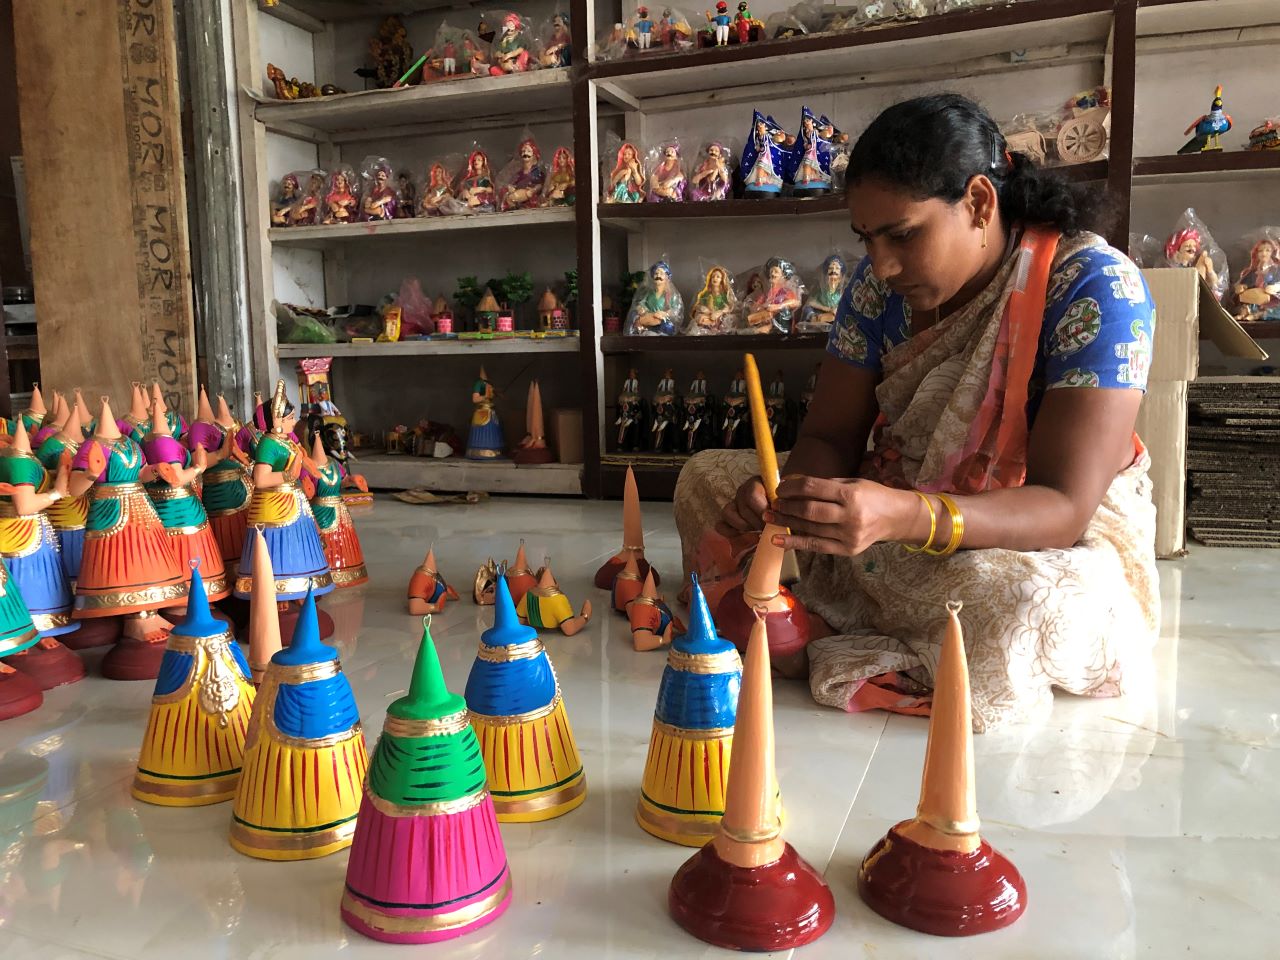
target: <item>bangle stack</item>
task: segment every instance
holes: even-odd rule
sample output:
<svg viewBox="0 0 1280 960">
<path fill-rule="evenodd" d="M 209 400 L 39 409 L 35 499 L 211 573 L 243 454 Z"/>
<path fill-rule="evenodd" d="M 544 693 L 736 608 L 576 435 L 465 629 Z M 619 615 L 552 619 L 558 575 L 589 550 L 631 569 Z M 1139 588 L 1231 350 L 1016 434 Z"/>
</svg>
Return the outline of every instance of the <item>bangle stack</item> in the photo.
<svg viewBox="0 0 1280 960">
<path fill-rule="evenodd" d="M 935 548 L 933 544 L 938 531 L 937 514 L 929 497 L 919 491 L 912 491 L 924 502 L 929 512 L 930 522 L 930 530 L 926 541 L 920 546 L 903 545 L 907 551 L 913 553 L 923 552 L 931 556 L 944 557 L 955 553 L 963 540 L 965 525 L 963 514 L 952 497 L 943 493 L 935 494 L 948 512 L 950 523 L 950 535 L 945 547 Z"/>
</svg>

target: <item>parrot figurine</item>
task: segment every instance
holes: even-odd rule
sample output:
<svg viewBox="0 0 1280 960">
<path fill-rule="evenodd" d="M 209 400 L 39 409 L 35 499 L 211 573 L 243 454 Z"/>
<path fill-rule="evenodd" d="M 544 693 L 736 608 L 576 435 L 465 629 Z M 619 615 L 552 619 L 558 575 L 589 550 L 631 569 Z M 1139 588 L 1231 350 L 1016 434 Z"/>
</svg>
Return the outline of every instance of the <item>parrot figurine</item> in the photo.
<svg viewBox="0 0 1280 960">
<path fill-rule="evenodd" d="M 1232 118 L 1223 111 L 1222 86 L 1217 85 L 1210 111 L 1199 118 L 1184 131 L 1184 135 L 1194 133 L 1194 137 L 1178 150 L 1179 155 L 1201 152 L 1219 151 L 1223 149 L 1220 142 L 1221 135 L 1232 129 L 1233 123 Z"/>
</svg>

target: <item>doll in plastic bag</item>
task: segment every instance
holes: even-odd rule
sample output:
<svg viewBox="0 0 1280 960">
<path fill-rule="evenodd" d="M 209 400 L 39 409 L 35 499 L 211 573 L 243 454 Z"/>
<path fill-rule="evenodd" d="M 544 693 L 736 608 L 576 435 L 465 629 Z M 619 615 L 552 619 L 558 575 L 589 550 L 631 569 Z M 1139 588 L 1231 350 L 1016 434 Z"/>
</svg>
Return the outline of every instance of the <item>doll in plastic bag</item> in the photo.
<svg viewBox="0 0 1280 960">
<path fill-rule="evenodd" d="M 929 11 L 924 0 L 892 0 L 892 14 L 899 19 L 922 18 L 929 15 Z"/>
<path fill-rule="evenodd" d="M 936 0 L 934 11 L 935 14 L 942 14 L 960 10 L 965 10 L 974 8 L 977 4 L 979 0 Z"/>
<path fill-rule="evenodd" d="M 732 332 L 738 303 L 730 274 L 722 265 L 716 264 L 706 270 L 704 284 L 696 297 L 690 312 L 689 321 L 684 331 L 687 335 L 718 335 Z"/>
<path fill-rule="evenodd" d="M 835 318 L 836 311 L 849 279 L 845 260 L 838 254 L 832 254 L 825 259 L 821 266 L 817 283 L 809 292 L 800 312 L 796 328 L 796 332 L 828 332 Z"/>
<path fill-rule="evenodd" d="M 497 177 L 499 208 L 504 211 L 534 208 L 542 205 L 547 174 L 538 145 L 527 129 L 512 159 L 502 170 Z"/>
<path fill-rule="evenodd" d="M 540 39 L 538 60 L 540 65 L 545 68 L 566 67 L 572 64 L 572 52 L 569 14 L 565 12 L 558 12 L 552 15 L 551 20 Z"/>
<path fill-rule="evenodd" d="M 729 198 L 732 185 L 732 158 L 729 150 L 721 141 L 712 141 L 703 148 L 700 160 L 689 179 L 688 192 L 689 199 L 700 202 L 724 200 Z"/>
<path fill-rule="evenodd" d="M 671 268 L 665 260 L 659 260 L 651 266 L 643 282 L 638 286 L 628 314 L 625 334 L 630 335 L 653 335 L 670 336 L 676 333 L 684 318 L 683 300 L 673 281 Z"/>
<path fill-rule="evenodd" d="M 1148 268 L 1166 265 L 1164 253 L 1164 245 L 1153 236 L 1144 234 L 1129 233 L 1128 255 L 1139 268 Z"/>
<path fill-rule="evenodd" d="M 290 214 L 302 198 L 302 193 L 298 173 L 289 173 L 281 178 L 276 195 L 271 201 L 271 227 L 282 227 L 291 225 Z"/>
<path fill-rule="evenodd" d="M 487 154 L 475 145 L 467 158 L 465 166 L 458 180 L 454 191 L 456 199 L 463 205 L 468 213 L 492 212 L 495 208 L 496 199 L 495 188 Z"/>
<path fill-rule="evenodd" d="M 428 217 L 447 215 L 465 211 L 465 207 L 456 200 L 453 188 L 454 172 L 458 165 L 450 163 L 448 159 L 442 159 L 431 162 L 426 177 L 420 188 L 417 208 L 418 215 Z"/>
<path fill-rule="evenodd" d="M 848 135 L 835 126 L 829 118 L 824 115 L 818 119 L 817 125 L 819 136 L 827 143 L 830 153 L 830 167 L 833 189 L 843 190 L 845 185 L 845 177 L 850 151 L 850 139 Z"/>
<path fill-rule="evenodd" d="M 831 155 L 831 145 L 821 135 L 817 118 L 808 107 L 804 106 L 798 135 L 791 149 L 788 175 L 784 179 L 792 184 L 793 193 L 798 196 L 814 196 L 830 192 L 832 188 Z"/>
<path fill-rule="evenodd" d="M 323 170 L 295 171 L 299 184 L 306 184 L 301 189 L 298 199 L 285 216 L 289 226 L 312 225 L 319 222 L 326 186 L 326 174 Z"/>
<path fill-rule="evenodd" d="M 476 41 L 469 31 L 449 25 L 447 21 L 443 21 L 437 31 L 434 44 L 427 52 L 421 82 L 425 83 L 440 80 L 466 76 L 470 71 L 470 62 L 472 57 L 479 49 Z"/>
<path fill-rule="evenodd" d="M 855 21 L 860 27 L 890 19 L 894 16 L 894 12 L 891 0 L 862 0 L 855 15 Z"/>
<path fill-rule="evenodd" d="M 360 221 L 377 221 L 394 219 L 398 206 L 398 198 L 392 181 L 393 171 L 389 161 L 382 157 L 367 157 L 363 163 L 361 176 L 363 187 L 361 192 Z"/>
<path fill-rule="evenodd" d="M 351 223 L 357 219 L 359 204 L 354 172 L 350 166 L 342 165 L 330 171 L 322 205 L 323 212 L 322 223 L 327 224 Z"/>
<path fill-rule="evenodd" d="M 576 188 L 575 162 L 572 152 L 569 147 L 559 146 L 552 155 L 551 168 L 545 187 L 544 194 L 547 204 L 554 206 L 572 206 L 575 200 Z"/>
<path fill-rule="evenodd" d="M 417 217 L 417 186 L 414 182 L 410 170 L 400 170 L 397 175 L 396 194 L 397 202 L 395 215 L 397 219 L 403 219 Z"/>
<path fill-rule="evenodd" d="M 649 152 L 648 202 L 680 202 L 686 199 L 687 180 L 681 155 L 679 140 L 674 139 L 664 142 Z"/>
<path fill-rule="evenodd" d="M 1235 318 L 1244 321 L 1280 321 L 1280 228 L 1265 228 L 1257 237 L 1251 248 L 1249 264 L 1241 272 L 1232 288 L 1236 305 Z"/>
<path fill-rule="evenodd" d="M 497 76 L 536 69 L 537 63 L 530 54 L 531 42 L 524 22 L 520 15 L 514 12 L 505 12 L 501 18 L 501 29 L 493 41 L 491 53 L 492 61 L 489 71 L 491 75 Z"/>
<path fill-rule="evenodd" d="M 622 22 L 617 22 L 600 34 L 594 47 L 597 61 L 607 61 L 621 58 L 628 51 L 628 44 L 626 28 Z"/>
<path fill-rule="evenodd" d="M 773 118 L 754 111 L 751 132 L 743 151 L 740 164 L 745 197 L 777 197 L 781 193 L 787 168 L 785 146 L 787 135 Z"/>
<path fill-rule="evenodd" d="M 607 180 L 605 202 L 616 203 L 639 203 L 644 201 L 646 177 L 644 167 L 636 147 L 629 142 L 622 142 L 616 151 L 614 163 L 609 172 Z"/>
<path fill-rule="evenodd" d="M 743 319 L 739 332 L 748 334 L 781 333 L 785 334 L 791 332 L 793 320 L 802 303 L 804 289 L 791 262 L 775 256 L 767 261 L 760 277 L 760 284 L 745 297 L 740 311 Z"/>
<path fill-rule="evenodd" d="M 1216 243 L 1203 222 L 1199 220 L 1193 208 L 1188 208 L 1180 217 L 1165 245 L 1165 258 L 1168 266 L 1194 268 L 1220 301 L 1226 292 L 1229 276 L 1227 260 L 1223 251 Z"/>
</svg>

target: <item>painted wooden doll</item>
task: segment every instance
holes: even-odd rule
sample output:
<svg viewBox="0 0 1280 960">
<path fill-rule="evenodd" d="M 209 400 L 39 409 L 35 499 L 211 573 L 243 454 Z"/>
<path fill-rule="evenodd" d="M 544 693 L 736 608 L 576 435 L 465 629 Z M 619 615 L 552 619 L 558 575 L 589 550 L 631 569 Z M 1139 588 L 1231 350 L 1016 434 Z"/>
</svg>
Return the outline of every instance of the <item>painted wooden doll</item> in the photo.
<svg viewBox="0 0 1280 960">
<path fill-rule="evenodd" d="M 344 475 L 341 464 L 326 456 L 321 434 L 316 432 L 313 443 L 312 465 L 315 469 L 315 493 L 311 501 L 311 507 L 329 565 L 334 586 L 339 588 L 356 586 L 368 582 L 368 574 L 359 538 L 349 511 L 340 493 Z"/>
</svg>

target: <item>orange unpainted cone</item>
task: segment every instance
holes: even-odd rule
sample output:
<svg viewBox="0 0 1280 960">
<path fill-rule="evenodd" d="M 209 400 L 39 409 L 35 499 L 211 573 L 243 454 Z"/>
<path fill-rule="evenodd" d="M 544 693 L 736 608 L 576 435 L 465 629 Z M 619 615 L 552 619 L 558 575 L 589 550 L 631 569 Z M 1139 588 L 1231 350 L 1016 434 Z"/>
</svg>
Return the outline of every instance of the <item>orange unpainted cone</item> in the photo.
<svg viewBox="0 0 1280 960">
<path fill-rule="evenodd" d="M 69 415 L 69 409 L 67 405 L 63 394 L 58 391 L 54 391 L 54 399 L 51 414 L 54 423 L 59 425 L 64 424 Z"/>
<path fill-rule="evenodd" d="M 136 425 L 147 422 L 149 418 L 149 412 L 146 394 L 140 382 L 135 381 L 132 383 L 131 404 L 128 419 Z"/>
<path fill-rule="evenodd" d="M 29 454 L 31 451 L 30 440 L 22 416 L 17 416 L 11 447 L 16 452 Z"/>
<path fill-rule="evenodd" d="M 522 538 L 519 543 L 514 562 L 505 575 L 506 581 L 514 603 L 518 605 L 526 593 L 538 584 L 538 580 L 529 566 L 525 546 L 525 542 Z"/>
<path fill-rule="evenodd" d="M 150 418 L 152 436 L 172 436 L 166 416 L 167 410 L 163 398 L 157 389 L 154 395 Z"/>
<path fill-rule="evenodd" d="M 45 416 L 48 412 L 38 383 L 33 384 L 31 396 L 28 408 L 29 413 L 36 416 Z"/>
<path fill-rule="evenodd" d="M 327 458 L 320 432 L 317 431 L 313 439 L 312 452 L 312 459 L 317 469 L 323 468 L 327 462 Z"/>
<path fill-rule="evenodd" d="M 858 891 L 869 907 L 895 923 L 930 934 L 952 936 L 977 934 L 1001 928 L 1015 922 L 1025 909 L 1026 884 L 1013 864 L 980 837 L 977 811 L 969 675 L 959 614 L 961 603 L 947 603 L 949 614 L 937 668 L 919 802 L 915 818 L 895 825 L 864 859 L 858 875 Z"/>
<path fill-rule="evenodd" d="M 727 781 L 725 809 L 714 838 L 681 867 L 670 885 L 668 902 L 674 920 L 692 934 L 708 943 L 732 949 L 755 951 L 782 950 L 804 945 L 820 937 L 831 926 L 835 911 L 833 894 L 820 875 L 783 840 L 776 788 L 771 669 L 766 621 L 760 616 L 753 626 L 747 652 L 734 729 L 733 756 Z"/>
<path fill-rule="evenodd" d="M 205 386 L 202 384 L 199 390 L 198 405 L 196 417 L 196 422 L 209 423 L 214 423 L 214 415 Z"/>
<path fill-rule="evenodd" d="M 103 396 L 101 403 L 101 407 L 95 435 L 100 439 L 110 441 L 118 440 L 121 435 L 108 398 Z"/>
<path fill-rule="evenodd" d="M 545 558 L 538 578 L 537 587 L 544 589 L 558 589 L 558 584 L 552 571 L 549 558 Z"/>
<path fill-rule="evenodd" d="M 225 429 L 229 429 L 235 425 L 235 421 L 229 410 L 225 397 L 219 393 L 217 412 L 214 421 L 217 425 Z"/>
<path fill-rule="evenodd" d="M 83 398 L 80 388 L 74 388 L 73 393 L 73 402 L 76 410 L 79 412 L 82 425 L 91 423 L 92 418 Z"/>
<path fill-rule="evenodd" d="M 623 544 L 619 551 L 596 571 L 594 582 L 598 588 L 611 590 L 618 573 L 624 568 L 629 554 L 634 551 L 641 575 L 647 574 L 650 566 L 644 556 L 643 527 L 638 489 L 633 469 L 629 465 L 625 478 L 623 496 Z M 661 583 L 661 577 L 655 574 L 656 583 Z"/>
<path fill-rule="evenodd" d="M 66 444 L 74 444 L 78 447 L 84 440 L 84 436 L 79 411 L 72 408 L 65 422 L 56 436 Z"/>
<path fill-rule="evenodd" d="M 527 432 L 525 440 L 512 454 L 512 458 L 515 462 L 523 464 L 542 464 L 551 462 L 553 457 L 545 438 L 545 429 L 539 382 L 535 379 L 530 381 L 526 409 L 526 418 Z"/>
<path fill-rule="evenodd" d="M 254 685 L 260 684 L 264 673 L 273 655 L 282 648 L 278 608 L 275 598 L 274 574 L 267 544 L 260 528 L 256 528 L 250 536 L 256 537 L 252 561 L 252 574 L 254 585 L 250 598 L 249 647 L 249 662 Z"/>
<path fill-rule="evenodd" d="M 635 550 L 626 550 L 627 557 L 624 567 L 616 576 L 612 591 L 612 603 L 616 612 L 626 615 L 627 605 L 634 599 L 641 594 L 644 584 L 644 579 L 641 574 Z M 651 576 L 653 572 L 651 568 L 645 576 Z"/>
</svg>

